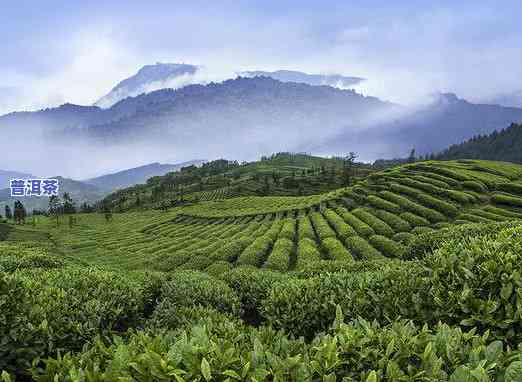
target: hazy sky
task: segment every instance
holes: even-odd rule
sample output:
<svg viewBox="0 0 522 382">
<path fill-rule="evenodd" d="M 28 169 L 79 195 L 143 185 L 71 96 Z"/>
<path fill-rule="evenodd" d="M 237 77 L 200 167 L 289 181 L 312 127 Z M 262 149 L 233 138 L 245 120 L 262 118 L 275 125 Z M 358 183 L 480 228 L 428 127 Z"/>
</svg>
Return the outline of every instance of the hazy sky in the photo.
<svg viewBox="0 0 522 382">
<path fill-rule="evenodd" d="M 127 1 L 16 0 L 2 3 L 0 14 L 0 113 L 58 105 L 65 102 L 90 104 L 109 91 L 118 81 L 135 73 L 140 66 L 158 61 L 203 64 L 219 78 L 243 69 L 294 69 L 309 72 L 335 72 L 369 78 L 360 91 L 405 104 L 418 102 L 427 94 L 437 91 L 453 91 L 463 97 L 474 100 L 522 88 L 522 21 L 522 2 L 518 0 L 492 1 L 422 1 L 418 0 L 312 1 Z"/>
</svg>

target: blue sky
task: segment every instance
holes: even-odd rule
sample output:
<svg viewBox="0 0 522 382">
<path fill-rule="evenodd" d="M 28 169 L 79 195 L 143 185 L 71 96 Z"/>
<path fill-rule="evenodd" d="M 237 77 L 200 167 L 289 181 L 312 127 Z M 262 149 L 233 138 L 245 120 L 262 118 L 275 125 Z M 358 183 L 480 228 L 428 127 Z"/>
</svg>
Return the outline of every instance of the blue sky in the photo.
<svg viewBox="0 0 522 382">
<path fill-rule="evenodd" d="M 310 72 L 336 72 L 369 78 L 359 91 L 394 101 L 409 104 L 418 102 L 434 91 L 452 91 L 471 100 L 486 99 L 496 94 L 522 89 L 522 22 L 522 2 L 508 0 L 501 3 L 490 1 L 227 1 L 111 1 L 19 0 L 4 3 L 0 12 L 0 112 L 54 106 L 66 102 L 90 104 L 106 93 L 120 80 L 134 73 L 141 65 L 157 62 L 185 62 L 205 65 L 216 79 L 223 78 L 238 70 L 251 69 L 271 70 L 292 69 Z"/>
</svg>

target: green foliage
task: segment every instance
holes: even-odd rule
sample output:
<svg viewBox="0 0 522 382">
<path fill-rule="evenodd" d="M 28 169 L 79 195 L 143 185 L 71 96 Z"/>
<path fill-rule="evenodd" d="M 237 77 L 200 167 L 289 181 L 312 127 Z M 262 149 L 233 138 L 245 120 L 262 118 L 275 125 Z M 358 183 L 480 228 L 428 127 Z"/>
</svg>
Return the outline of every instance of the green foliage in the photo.
<svg viewBox="0 0 522 382">
<path fill-rule="evenodd" d="M 205 269 L 205 273 L 207 273 L 212 276 L 217 277 L 219 277 L 227 272 L 232 269 L 232 265 L 228 262 L 224 261 L 217 261 L 215 262 L 214 262 Z"/>
<path fill-rule="evenodd" d="M 272 288 L 268 297 L 263 303 L 263 315 L 270 324 L 277 328 L 283 329 L 296 336 L 304 336 L 310 339 L 319 332 L 326 330 L 333 322 L 335 315 L 336 305 L 340 305 L 347 320 L 355 319 L 359 316 L 370 320 L 377 319 L 382 321 L 402 315 L 415 316 L 416 307 L 422 304 L 423 299 L 417 296 L 418 288 L 421 284 L 421 279 L 415 276 L 423 270 L 413 266 L 409 269 L 395 267 L 389 264 L 376 271 L 349 273 L 341 272 L 320 274 L 319 276 L 308 279 L 290 280 L 284 283 L 277 284 Z"/>
<path fill-rule="evenodd" d="M 411 224 L 406 220 L 397 215 L 384 210 L 371 210 L 371 213 L 375 216 L 380 219 L 387 224 L 396 232 L 406 232 L 411 230 L 412 228 Z"/>
<path fill-rule="evenodd" d="M 339 261 L 345 261 L 350 262 L 354 260 L 350 253 L 338 239 L 334 238 L 327 238 L 321 243 L 325 251 L 332 260 Z"/>
<path fill-rule="evenodd" d="M 478 181 L 474 181 L 473 180 L 469 181 L 466 181 L 462 182 L 462 186 L 467 189 L 469 189 L 476 192 L 483 193 L 487 192 L 488 190 L 486 186 L 482 183 Z"/>
<path fill-rule="evenodd" d="M 0 272 L 13 272 L 17 270 L 38 268 L 47 269 L 60 268 L 64 266 L 65 262 L 61 259 L 55 256 L 50 256 L 46 250 L 36 245 L 29 245 L 9 243 L 0 243 Z"/>
<path fill-rule="evenodd" d="M 371 195 L 367 197 L 367 202 L 374 207 L 378 209 L 385 210 L 396 214 L 400 212 L 400 207 L 397 205 L 379 197 L 375 195 Z"/>
<path fill-rule="evenodd" d="M 417 215 L 427 219 L 433 223 L 444 221 L 446 220 L 445 216 L 439 212 L 412 201 L 403 196 L 398 195 L 393 193 L 389 191 L 383 191 L 379 194 L 385 199 L 391 201 L 399 205 L 404 209 Z"/>
<path fill-rule="evenodd" d="M 334 229 L 338 237 L 344 240 L 348 237 L 352 236 L 356 236 L 357 234 L 353 228 L 345 222 L 345 220 L 340 216 L 332 209 L 326 209 L 324 212 L 324 216 L 328 222 Z"/>
<path fill-rule="evenodd" d="M 370 210 L 359 208 L 352 211 L 355 216 L 369 225 L 377 234 L 386 236 L 391 237 L 394 233 L 393 229 L 387 224 L 383 221 L 372 214 Z"/>
<path fill-rule="evenodd" d="M 339 215 L 360 235 L 364 237 L 368 237 L 376 233 L 375 232 L 372 227 L 371 227 L 352 213 L 342 207 L 338 207 L 336 210 Z"/>
<path fill-rule="evenodd" d="M 292 241 L 284 237 L 277 239 L 274 245 L 273 249 L 264 265 L 267 268 L 275 270 L 283 271 L 287 271 L 290 265 L 290 259 L 294 246 Z"/>
<path fill-rule="evenodd" d="M 417 200 L 423 205 L 434 209 L 448 216 L 456 216 L 459 210 L 452 204 L 444 201 L 435 197 L 426 194 L 413 188 L 393 183 L 390 186 L 392 190 L 398 193 L 407 195 L 412 197 Z"/>
<path fill-rule="evenodd" d="M 309 263 L 318 261 L 322 258 L 319 250 L 315 242 L 307 237 L 305 237 L 299 241 L 297 246 L 297 250 L 296 269 L 299 269 L 305 266 Z"/>
<path fill-rule="evenodd" d="M 414 227 L 421 226 L 426 226 L 430 224 L 430 222 L 426 219 L 415 214 L 410 212 L 404 212 L 399 215 L 399 217 L 408 222 Z"/>
<path fill-rule="evenodd" d="M 350 237 L 346 239 L 345 243 L 350 252 L 355 255 L 358 259 L 363 260 L 369 260 L 382 257 L 381 253 L 373 247 L 363 238 L 358 236 L 353 236 L 355 237 Z"/>
<path fill-rule="evenodd" d="M 169 279 L 162 287 L 159 298 L 159 302 L 153 313 L 151 320 L 154 327 L 177 327 L 182 319 L 183 311 L 179 312 L 181 308 L 191 308 L 198 307 L 211 308 L 223 313 L 238 314 L 239 310 L 239 299 L 232 289 L 224 282 L 209 275 L 204 273 L 193 271 L 179 271 L 170 275 Z"/>
<path fill-rule="evenodd" d="M 521 291 L 522 287 L 522 227 L 505 228 L 500 231 L 492 231 L 479 235 L 475 232 L 468 232 L 467 238 L 453 236 L 425 259 L 426 266 L 431 270 L 430 285 L 430 293 L 434 308 L 440 318 L 446 322 L 488 330 L 500 338 L 520 342 L 522 338 L 520 329 L 522 324 L 520 312 L 522 305 Z M 460 256 L 463 252 L 467 256 Z"/>
<path fill-rule="evenodd" d="M 270 249 L 273 244 L 277 238 L 280 231 L 283 223 L 281 220 L 278 220 L 273 223 L 271 227 L 264 235 L 260 236 L 253 241 L 243 252 L 238 259 L 237 263 L 240 265 L 251 265 L 259 267 L 264 263 Z"/>
<path fill-rule="evenodd" d="M 267 296 L 270 290 L 275 283 L 287 281 L 289 277 L 288 275 L 268 270 L 251 267 L 237 267 L 224 274 L 222 278 L 235 292 L 239 298 L 242 311 L 247 320 L 260 321 L 259 308 Z"/>
<path fill-rule="evenodd" d="M 406 254 L 405 248 L 400 244 L 384 236 L 380 235 L 374 235 L 369 238 L 371 245 L 377 249 L 386 256 L 391 257 L 400 258 L 404 258 Z"/>
<path fill-rule="evenodd" d="M 507 205 L 517 207 L 522 207 L 522 198 L 505 194 L 501 194 L 497 193 L 492 196 L 492 201 L 499 204 Z"/>
</svg>

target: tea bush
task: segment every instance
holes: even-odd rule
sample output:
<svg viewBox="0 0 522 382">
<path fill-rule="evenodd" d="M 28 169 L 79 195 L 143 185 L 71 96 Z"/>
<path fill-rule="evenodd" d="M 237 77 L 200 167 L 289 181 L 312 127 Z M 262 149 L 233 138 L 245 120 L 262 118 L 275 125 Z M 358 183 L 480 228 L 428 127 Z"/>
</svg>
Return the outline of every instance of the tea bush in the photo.
<svg viewBox="0 0 522 382">
<path fill-rule="evenodd" d="M 391 227 L 383 221 L 372 214 L 370 210 L 359 208 L 352 211 L 355 216 L 369 225 L 377 234 L 390 237 L 395 233 Z"/>
</svg>

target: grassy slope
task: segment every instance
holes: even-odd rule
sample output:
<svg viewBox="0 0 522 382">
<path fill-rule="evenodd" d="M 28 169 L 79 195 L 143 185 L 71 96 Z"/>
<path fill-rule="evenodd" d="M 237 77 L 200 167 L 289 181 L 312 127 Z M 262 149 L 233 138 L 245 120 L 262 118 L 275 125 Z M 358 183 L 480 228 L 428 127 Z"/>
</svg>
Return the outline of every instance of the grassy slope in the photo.
<svg viewBox="0 0 522 382">
<path fill-rule="evenodd" d="M 350 261 L 385 257 L 400 258 L 405 255 L 405 246 L 417 234 L 457 224 L 476 222 L 498 222 L 522 218 L 522 201 L 516 193 L 518 189 L 509 187 L 522 179 L 522 166 L 498 162 L 470 161 L 424 162 L 407 165 L 375 174 L 355 186 L 320 195 L 305 197 L 257 197 L 235 198 L 224 201 L 206 202 L 172 209 L 167 212 L 150 211 L 115 214 L 111 222 L 107 222 L 101 214 L 78 215 L 78 224 L 70 228 L 64 220 L 57 229 L 51 220 L 44 220 L 31 230 L 50 231 L 60 250 L 80 262 L 129 269 L 149 268 L 167 270 L 180 266 L 188 268 L 203 269 L 216 262 L 228 262 L 234 264 L 246 264 L 286 271 L 320 259 Z"/>
<path fill-rule="evenodd" d="M 138 185 L 119 191 L 108 196 L 105 200 L 117 211 L 157 208 L 164 202 L 169 203 L 181 200 L 192 202 L 214 200 L 221 200 L 241 196 L 280 196 L 313 195 L 330 191 L 343 186 L 342 170 L 344 165 L 342 160 L 334 158 L 324 158 L 303 154 L 280 153 L 262 160 L 239 165 L 232 162 L 230 166 L 218 167 L 220 161 L 210 162 L 210 168 L 202 168 L 168 174 L 164 176 L 152 178 L 144 185 Z M 353 177 L 366 175 L 371 169 L 368 165 L 357 164 Z M 136 203 L 138 194 L 140 202 L 138 207 Z"/>
</svg>

